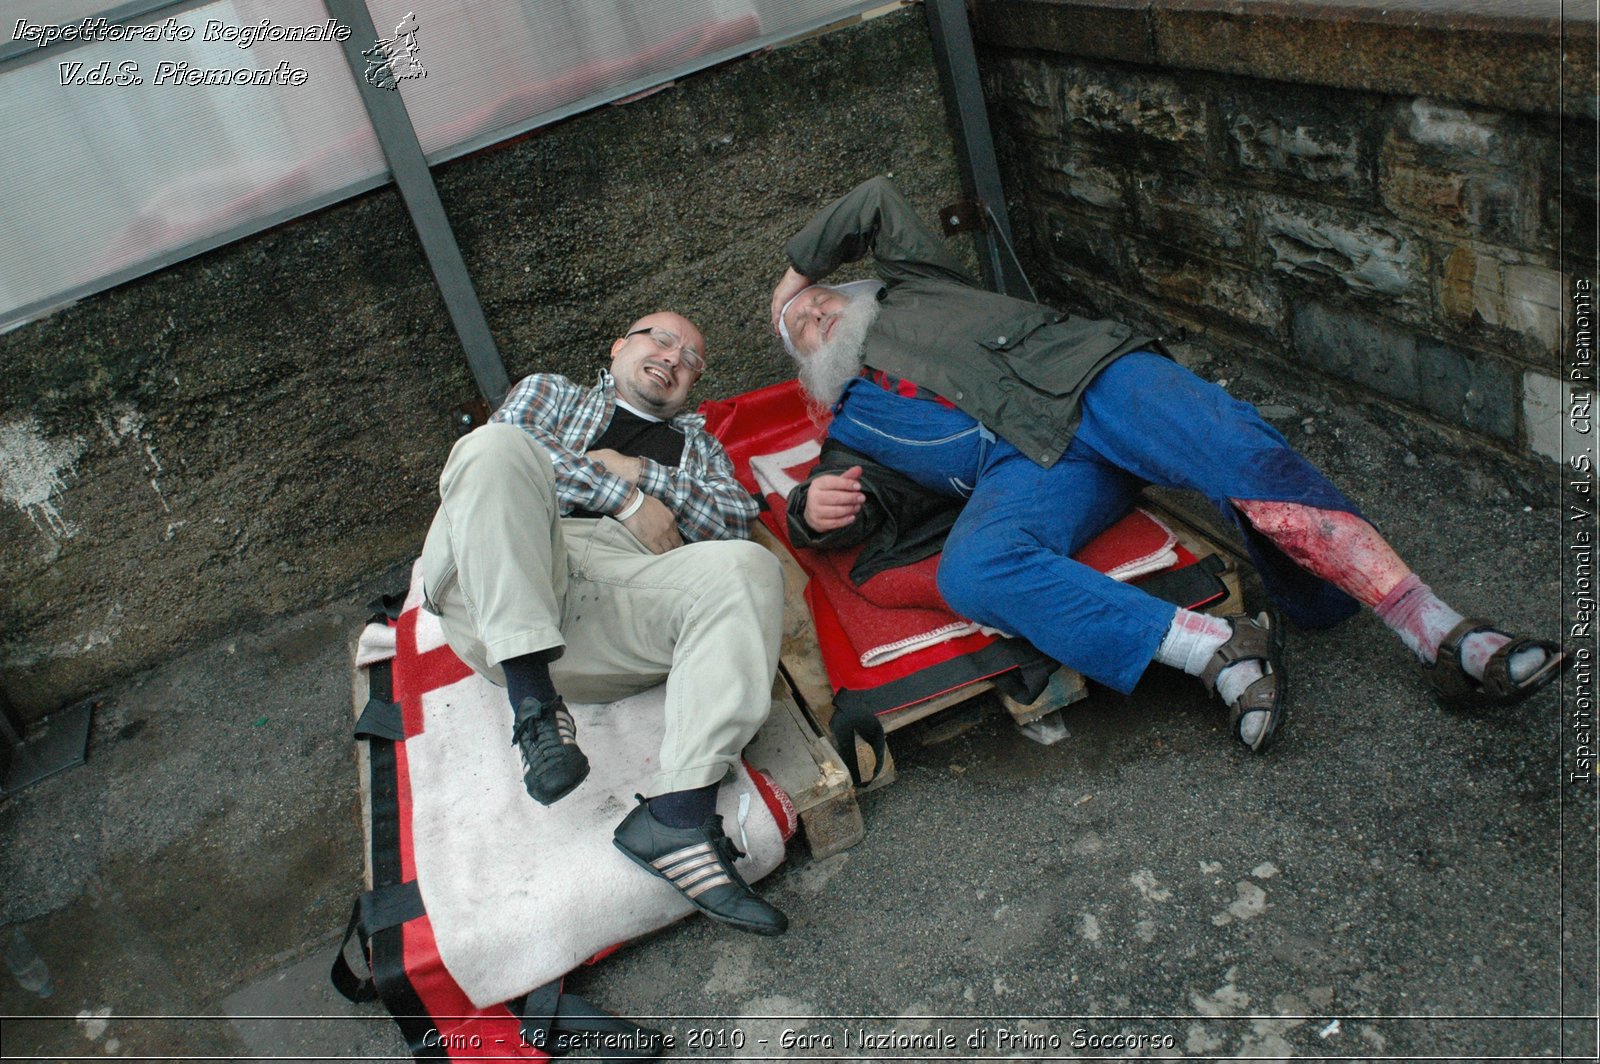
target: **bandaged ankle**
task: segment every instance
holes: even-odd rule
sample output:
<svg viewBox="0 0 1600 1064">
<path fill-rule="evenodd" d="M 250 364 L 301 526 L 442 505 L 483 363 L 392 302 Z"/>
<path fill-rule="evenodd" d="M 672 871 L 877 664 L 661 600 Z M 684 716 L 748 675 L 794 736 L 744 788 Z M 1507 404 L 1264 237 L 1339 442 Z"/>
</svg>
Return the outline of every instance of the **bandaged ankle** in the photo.
<svg viewBox="0 0 1600 1064">
<path fill-rule="evenodd" d="M 1463 618 L 1435 595 L 1415 573 L 1410 573 L 1387 593 L 1374 607 L 1374 612 L 1423 662 L 1431 664 L 1436 660 L 1439 646 L 1443 639 Z"/>
<path fill-rule="evenodd" d="M 1463 620 L 1462 616 L 1444 603 L 1413 573 L 1400 582 L 1375 606 L 1375 612 L 1423 662 L 1431 664 L 1436 661 L 1441 643 L 1447 634 Z M 1461 640 L 1460 655 L 1462 669 L 1472 678 L 1481 680 L 1489 658 L 1510 641 L 1510 636 L 1498 631 L 1479 631 Z M 1545 660 L 1544 651 L 1530 647 L 1514 655 L 1507 666 L 1513 682 L 1519 682 L 1535 671 Z"/>
<path fill-rule="evenodd" d="M 1216 652 L 1231 636 L 1232 630 L 1228 622 L 1220 618 L 1179 608 L 1176 612 L 1170 627 L 1156 651 L 1153 660 L 1161 664 L 1177 668 L 1190 675 L 1199 676 Z"/>
<path fill-rule="evenodd" d="M 1178 609 L 1169 630 L 1157 650 L 1153 661 L 1180 669 L 1189 675 L 1200 676 L 1221 646 L 1231 638 L 1233 630 L 1228 621 L 1211 615 Z M 1249 686 L 1264 675 L 1261 662 L 1252 658 L 1232 663 L 1216 676 L 1216 692 L 1225 705 L 1232 706 Z M 1246 714 L 1240 725 L 1241 739 L 1251 746 L 1270 717 L 1265 711 Z"/>
</svg>

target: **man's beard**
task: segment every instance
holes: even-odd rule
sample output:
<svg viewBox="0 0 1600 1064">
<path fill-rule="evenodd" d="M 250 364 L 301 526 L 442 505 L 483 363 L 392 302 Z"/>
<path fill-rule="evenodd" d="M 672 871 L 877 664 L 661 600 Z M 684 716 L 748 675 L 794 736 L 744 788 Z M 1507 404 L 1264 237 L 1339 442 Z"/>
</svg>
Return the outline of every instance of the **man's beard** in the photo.
<svg viewBox="0 0 1600 1064">
<path fill-rule="evenodd" d="M 824 408 L 831 407 L 838 399 L 848 382 L 860 373 L 863 365 L 863 348 L 866 335 L 878 315 L 879 303 L 874 297 L 856 297 L 845 307 L 833 329 L 833 335 L 812 354 L 796 356 L 799 382 L 811 400 Z"/>
</svg>

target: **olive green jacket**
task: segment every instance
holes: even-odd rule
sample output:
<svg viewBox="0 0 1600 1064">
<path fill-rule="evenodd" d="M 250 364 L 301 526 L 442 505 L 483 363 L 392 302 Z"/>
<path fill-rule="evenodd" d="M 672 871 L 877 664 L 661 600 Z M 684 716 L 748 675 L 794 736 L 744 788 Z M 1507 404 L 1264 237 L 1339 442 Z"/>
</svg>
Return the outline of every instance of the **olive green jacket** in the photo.
<svg viewBox="0 0 1600 1064">
<path fill-rule="evenodd" d="M 1059 459 L 1072 439 L 1079 420 L 1079 396 L 1098 372 L 1120 355 L 1156 344 L 1121 323 L 1072 316 L 981 288 L 886 178 L 868 180 L 820 212 L 785 247 L 794 270 L 818 282 L 843 264 L 871 254 L 885 286 L 878 318 L 866 336 L 863 355 L 866 366 L 912 381 L 941 395 L 1047 469 Z"/>
</svg>

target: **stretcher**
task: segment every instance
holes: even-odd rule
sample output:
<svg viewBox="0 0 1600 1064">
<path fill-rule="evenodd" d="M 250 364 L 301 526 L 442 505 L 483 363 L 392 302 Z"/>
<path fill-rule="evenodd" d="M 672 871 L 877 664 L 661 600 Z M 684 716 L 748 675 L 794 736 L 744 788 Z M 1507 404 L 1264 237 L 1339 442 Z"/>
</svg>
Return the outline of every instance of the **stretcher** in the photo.
<svg viewBox="0 0 1600 1064">
<path fill-rule="evenodd" d="M 605 706 L 570 705 L 592 770 L 580 788 L 552 807 L 538 806 L 525 792 L 511 733 L 511 713 L 503 691 L 468 669 L 445 643 L 436 618 L 420 609 L 420 577 L 402 599 L 386 598 L 355 649 L 356 734 L 366 843 L 366 890 L 359 898 L 331 974 L 335 986 L 353 1001 L 382 999 L 418 1059 L 544 1059 L 569 1053 L 607 1060 L 655 1059 L 662 1045 L 659 1033 L 604 1012 L 562 989 L 566 973 L 693 912 L 689 902 L 664 881 L 645 874 L 611 844 L 611 831 L 633 805 L 633 793 L 652 772 L 664 729 L 663 687 Z M 717 804 L 728 834 L 747 855 L 736 864 L 751 883 L 779 866 L 797 826 L 796 809 L 772 774 L 743 762 L 722 786 Z"/>
</svg>

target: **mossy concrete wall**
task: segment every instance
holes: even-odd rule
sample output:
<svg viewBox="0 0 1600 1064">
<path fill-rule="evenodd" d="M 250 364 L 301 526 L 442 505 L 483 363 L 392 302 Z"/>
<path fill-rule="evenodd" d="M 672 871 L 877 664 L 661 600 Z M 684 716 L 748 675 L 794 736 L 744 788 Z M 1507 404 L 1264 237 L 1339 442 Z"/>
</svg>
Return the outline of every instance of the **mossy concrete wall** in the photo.
<svg viewBox="0 0 1600 1064">
<path fill-rule="evenodd" d="M 327 599 L 415 555 L 434 507 L 437 475 L 454 437 L 450 409 L 477 394 L 397 193 L 389 188 L 116 288 L 0 338 L 0 689 L 25 716 L 36 716 L 218 632 Z M 784 377 L 766 328 L 769 288 L 783 268 L 781 244 L 821 204 L 870 174 L 890 172 L 925 211 L 959 197 L 954 157 L 922 10 L 914 8 L 694 76 L 640 101 L 596 111 L 435 170 L 435 178 L 512 380 L 538 369 L 592 380 L 611 340 L 636 316 L 662 307 L 683 311 L 705 328 L 710 362 L 697 396 L 728 396 Z"/>
</svg>

